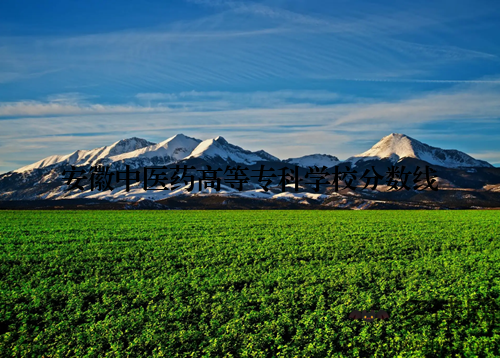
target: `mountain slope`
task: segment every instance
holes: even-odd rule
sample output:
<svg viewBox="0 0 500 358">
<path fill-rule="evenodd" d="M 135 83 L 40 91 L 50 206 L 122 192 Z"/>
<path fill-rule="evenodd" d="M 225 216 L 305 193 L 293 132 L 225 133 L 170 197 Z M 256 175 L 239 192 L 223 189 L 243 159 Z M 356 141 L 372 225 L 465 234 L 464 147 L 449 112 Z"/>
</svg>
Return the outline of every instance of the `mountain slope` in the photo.
<svg viewBox="0 0 500 358">
<path fill-rule="evenodd" d="M 392 134 L 383 138 L 368 151 L 342 162 L 336 157 L 325 154 L 314 154 L 282 161 L 262 150 L 253 152 L 229 143 L 222 136 L 204 141 L 178 134 L 156 144 L 137 138 L 132 138 L 116 142 L 112 145 L 91 150 L 82 150 L 63 156 L 53 156 L 14 171 L 0 175 L 0 201 L 23 200 L 57 200 L 66 199 L 88 201 L 99 199 L 106 201 L 175 201 L 176 205 L 183 203 L 195 206 L 205 201 L 218 200 L 227 201 L 248 199 L 264 202 L 284 200 L 290 203 L 285 205 L 321 205 L 326 207 L 364 209 L 371 207 L 397 208 L 440 207 L 500 207 L 500 195 L 496 189 L 500 182 L 500 169 L 456 150 L 445 150 L 429 146 L 402 134 Z M 305 177 L 307 166 L 349 166 L 349 161 L 356 163 L 358 179 L 355 185 L 359 188 L 368 183 L 359 176 L 367 169 L 383 174 L 391 162 L 412 169 L 427 163 L 436 169 L 440 192 L 411 190 L 389 191 L 385 180 L 380 180 L 377 190 L 352 190 L 345 187 L 346 182 L 341 179 L 338 191 L 333 183 L 335 176 L 330 170 L 325 183 L 317 188 L 312 180 Z M 88 165 L 95 165 L 99 163 L 111 166 L 111 171 L 123 171 L 126 165 L 139 172 L 138 178 L 132 180 L 129 192 L 123 179 L 117 180 L 117 176 L 110 177 L 112 191 L 91 190 L 92 180 L 90 176 L 80 182 L 81 188 L 67 188 L 68 178 L 61 173 L 70 165 L 75 165 L 89 173 Z M 223 168 L 227 165 L 239 165 L 248 166 L 250 179 L 241 186 L 241 191 L 234 186 L 228 173 L 221 174 L 221 192 L 207 186 L 201 191 L 200 171 L 210 166 Z M 268 168 L 278 169 L 282 166 L 298 165 L 302 167 L 299 171 L 300 189 L 295 192 L 293 183 L 288 183 L 283 193 L 279 172 L 266 186 L 270 190 L 265 190 L 257 176 L 252 176 L 262 163 Z M 170 179 L 157 183 L 143 171 L 143 167 L 169 165 L 160 175 Z M 190 184 L 187 178 L 174 185 L 170 182 L 177 170 L 168 164 L 175 163 L 194 168 L 186 170 L 186 178 L 192 177 Z M 144 183 L 150 189 L 144 191 Z"/>
<path fill-rule="evenodd" d="M 130 159 L 141 158 L 148 158 L 161 157 L 170 159 L 172 161 L 180 160 L 190 155 L 193 150 L 202 142 L 201 140 L 186 136 L 182 134 L 178 134 L 157 144 L 155 144 L 122 154 L 109 157 L 108 160 L 112 162 Z"/>
<path fill-rule="evenodd" d="M 311 154 L 313 155 L 308 155 L 296 158 L 291 158 L 284 160 L 284 162 L 300 166 L 305 168 L 315 166 L 321 169 L 324 165 L 328 168 L 338 165 L 340 162 L 338 158 L 334 156 L 325 154 Z"/>
<path fill-rule="evenodd" d="M 472 167 L 494 167 L 485 161 L 475 159 L 465 153 L 455 150 L 446 150 L 430 146 L 403 134 L 393 133 L 384 137 L 370 149 L 358 155 L 348 158 L 346 162 L 356 163 L 362 161 L 381 159 L 390 159 L 393 163 L 397 163 L 401 158 L 413 158 L 421 160 L 433 165 L 443 166 L 449 168 Z"/>
<path fill-rule="evenodd" d="M 230 160 L 237 163 L 247 164 L 249 165 L 254 164 L 259 161 L 280 161 L 280 159 L 271 155 L 268 153 L 262 150 L 256 152 L 252 152 L 235 145 L 228 143 L 223 137 L 219 136 L 218 137 L 201 142 L 186 159 L 197 158 L 201 158 L 207 160 L 211 160 L 219 158 L 226 161 Z"/>
<path fill-rule="evenodd" d="M 88 165 L 100 160 L 137 150 L 138 149 L 150 146 L 155 144 L 144 139 L 133 137 L 118 141 L 109 146 L 100 147 L 90 150 L 79 150 L 67 155 L 56 155 L 45 158 L 35 163 L 25 166 L 14 171 L 17 173 L 21 173 L 31 171 L 35 169 L 44 168 L 56 164 L 63 165 Z"/>
</svg>

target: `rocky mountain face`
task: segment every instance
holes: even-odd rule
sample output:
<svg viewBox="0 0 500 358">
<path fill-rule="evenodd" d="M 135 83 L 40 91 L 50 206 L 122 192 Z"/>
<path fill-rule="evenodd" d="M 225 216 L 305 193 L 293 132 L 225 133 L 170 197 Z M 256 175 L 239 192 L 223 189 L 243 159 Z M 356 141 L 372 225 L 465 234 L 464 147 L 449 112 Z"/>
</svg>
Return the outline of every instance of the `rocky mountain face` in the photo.
<svg viewBox="0 0 500 358">
<path fill-rule="evenodd" d="M 0 200 L 5 208 L 7 201 L 25 200 L 33 203 L 39 200 L 53 200 L 59 204 L 69 201 L 87 203 L 106 203 L 106 209 L 113 203 L 129 202 L 123 208 L 167 208 L 171 207 L 200 208 L 206 207 L 215 208 L 259 208 L 288 207 L 368 209 L 373 208 L 449 208 L 500 207 L 500 169 L 457 150 L 446 150 L 430 146 L 403 134 L 393 133 L 383 138 L 369 150 L 342 161 L 333 155 L 315 154 L 282 160 L 262 150 L 250 151 L 230 143 L 221 136 L 204 141 L 179 134 L 157 144 L 135 137 L 118 141 L 111 145 L 89 150 L 79 150 L 68 155 L 52 156 L 14 171 L 0 175 Z M 63 172 L 74 166 L 76 170 L 84 170 L 89 180 L 91 167 L 101 164 L 110 167 L 111 172 L 130 170 L 139 172 L 127 189 L 126 182 L 115 177 L 110 177 L 108 190 L 91 190 L 90 180 L 82 181 L 82 190 L 75 188 L 69 191 Z M 439 190 L 416 190 L 411 179 L 405 177 L 420 170 L 423 180 L 428 166 L 436 171 L 434 180 Z M 211 169 L 221 169 L 215 177 L 221 178 L 219 190 L 199 183 L 204 171 Z M 409 189 L 396 187 L 386 177 L 393 165 L 403 169 L 399 181 L 405 181 Z M 312 173 L 306 174 L 310 170 L 320 170 L 325 167 L 327 184 L 316 185 Z M 239 165 L 248 179 L 240 184 L 238 180 L 225 180 Z M 290 170 L 294 170 L 299 167 L 298 186 L 293 181 L 280 183 L 282 168 L 289 173 L 288 179 L 298 178 Z M 145 173 L 143 167 L 164 167 L 154 175 L 150 172 Z M 263 164 L 266 169 L 274 168 L 273 172 L 266 172 L 267 178 L 258 178 Z M 371 190 L 375 180 L 373 170 L 380 176 L 376 190 Z M 185 178 L 180 179 L 181 173 L 176 168 L 188 167 Z M 162 185 L 174 177 L 178 177 L 177 183 Z M 337 165 L 341 173 L 335 176 L 334 169 Z M 136 207 L 130 202 L 144 202 Z M 355 188 L 348 184 L 354 178 Z M 145 205 L 146 201 L 159 204 Z M 338 186 L 332 184 L 337 177 Z M 153 190 L 144 190 L 144 182 L 148 188 Z M 232 206 L 227 203 L 239 203 Z"/>
</svg>

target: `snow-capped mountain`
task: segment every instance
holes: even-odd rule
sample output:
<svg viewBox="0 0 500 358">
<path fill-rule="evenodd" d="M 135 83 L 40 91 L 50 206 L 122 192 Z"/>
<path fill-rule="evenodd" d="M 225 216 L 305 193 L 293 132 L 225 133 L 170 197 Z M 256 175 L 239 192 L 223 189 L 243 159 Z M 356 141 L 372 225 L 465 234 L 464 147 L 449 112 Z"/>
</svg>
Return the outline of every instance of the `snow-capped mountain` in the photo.
<svg viewBox="0 0 500 358">
<path fill-rule="evenodd" d="M 389 193 L 382 187 L 376 191 L 353 191 L 347 194 L 334 191 L 331 172 L 327 179 L 328 183 L 313 192 L 314 184 L 306 179 L 300 186 L 300 190 L 296 192 L 292 183 L 287 184 L 287 189 L 283 192 L 278 171 L 266 191 L 255 175 L 251 177 L 238 191 L 223 175 L 220 192 L 207 186 L 200 191 L 200 170 L 207 166 L 220 166 L 242 164 L 256 170 L 261 162 L 269 168 L 280 169 L 276 165 L 291 164 L 305 168 L 313 166 L 330 168 L 337 165 L 342 166 L 354 162 L 360 168 L 373 166 L 386 167 L 388 159 L 394 163 L 407 158 L 428 163 L 433 166 L 440 166 L 436 178 L 442 189 L 442 199 L 454 205 L 474 205 L 470 203 L 462 204 L 461 190 L 479 190 L 477 205 L 483 206 L 490 200 L 497 200 L 500 208 L 500 195 L 494 190 L 487 190 L 488 194 L 481 192 L 482 188 L 491 188 L 500 183 L 500 169 L 457 150 L 445 150 L 427 145 L 405 135 L 394 133 L 383 138 L 368 151 L 343 161 L 334 156 L 326 154 L 315 154 L 282 160 L 262 150 L 253 152 L 229 143 L 221 136 L 203 141 L 179 133 L 157 144 L 135 137 L 118 141 L 111 145 L 89 150 L 79 150 L 68 155 L 52 156 L 14 171 L 0 175 L 0 202 L 24 200 L 56 200 L 66 199 L 87 201 L 103 200 L 107 202 L 136 201 L 161 201 L 176 200 L 179 205 L 189 202 L 200 203 L 204 195 L 225 197 L 229 200 L 264 200 L 263 206 L 270 205 L 269 201 L 289 200 L 301 204 L 323 205 L 344 208 L 349 207 L 360 209 L 380 205 L 386 200 L 393 204 L 387 204 L 389 209 L 398 199 L 404 207 L 406 200 L 418 198 L 416 191 L 400 191 L 396 194 Z M 108 190 L 92 190 L 90 177 L 81 182 L 82 188 L 67 188 L 67 178 L 61 172 L 72 164 L 89 173 L 88 165 L 110 165 L 112 171 L 123 171 L 126 164 L 139 173 L 139 178 L 135 179 L 127 192 L 125 182 L 114 177 Z M 165 178 L 174 177 L 176 170 L 171 163 L 186 164 L 191 167 L 186 174 L 193 177 L 192 183 L 184 182 L 163 187 L 141 169 L 151 166 L 169 166 L 164 173 Z M 299 179 L 305 179 L 306 170 L 302 169 L 299 173 Z M 423 201 L 428 204 L 430 197 L 423 195 Z M 144 190 L 144 183 L 150 190 Z M 364 184 L 361 179 L 358 184 Z M 485 200 L 484 195 L 490 195 Z"/>
<path fill-rule="evenodd" d="M 346 162 L 356 163 L 360 161 L 383 159 L 388 159 L 395 163 L 404 158 L 415 158 L 426 162 L 432 165 L 436 165 L 448 168 L 473 167 L 493 167 L 492 165 L 484 161 L 476 159 L 458 150 L 446 150 L 430 146 L 403 134 L 393 133 L 384 137 L 370 149 L 358 155 L 348 158 Z"/>
<path fill-rule="evenodd" d="M 51 166 L 56 164 L 65 165 L 91 165 L 95 162 L 111 157 L 134 151 L 138 149 L 154 145 L 153 143 L 141 138 L 133 137 L 126 139 L 120 140 L 109 146 L 105 146 L 89 150 L 79 150 L 67 155 L 58 155 L 50 156 L 30 165 L 25 166 L 14 171 L 14 172 L 19 173 L 28 172 L 32 170 Z"/>
<path fill-rule="evenodd" d="M 192 152 L 202 141 L 198 139 L 186 136 L 182 134 L 178 134 L 157 144 L 155 144 L 129 152 L 114 156 L 109 157 L 101 163 L 108 164 L 119 162 L 132 165 L 132 167 L 157 165 L 159 164 L 166 165 L 185 158 L 191 154 Z"/>
<path fill-rule="evenodd" d="M 313 155 L 308 155 L 296 158 L 291 158 L 284 160 L 284 162 L 300 166 L 305 168 L 315 166 L 321 169 L 324 165 L 328 168 L 338 165 L 340 162 L 338 158 L 334 156 L 326 154 L 311 154 Z"/>
<path fill-rule="evenodd" d="M 222 137 L 218 135 L 218 137 L 201 142 L 186 159 L 197 158 L 208 160 L 221 159 L 225 161 L 231 160 L 235 162 L 249 165 L 257 163 L 259 161 L 279 161 L 281 160 L 262 150 L 255 152 L 249 151 L 228 142 Z"/>
</svg>

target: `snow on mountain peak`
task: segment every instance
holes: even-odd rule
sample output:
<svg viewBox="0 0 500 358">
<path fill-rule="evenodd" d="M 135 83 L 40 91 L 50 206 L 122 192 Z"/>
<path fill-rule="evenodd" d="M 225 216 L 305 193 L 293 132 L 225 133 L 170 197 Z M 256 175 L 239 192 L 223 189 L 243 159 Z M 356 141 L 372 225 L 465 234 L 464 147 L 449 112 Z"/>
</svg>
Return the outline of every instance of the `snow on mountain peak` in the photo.
<svg viewBox="0 0 500 358">
<path fill-rule="evenodd" d="M 154 144 L 142 138 L 132 137 L 133 138 L 123 139 L 118 141 L 109 146 L 100 147 L 90 150 L 78 150 L 70 154 L 64 155 L 56 155 L 50 156 L 32 164 L 25 166 L 14 171 L 18 173 L 27 172 L 36 169 L 51 166 L 56 164 L 63 165 L 90 165 L 100 160 L 113 156 L 125 153 Z"/>
<path fill-rule="evenodd" d="M 230 144 L 221 136 L 216 136 L 218 137 L 214 138 L 214 142 L 215 141 L 221 144 L 222 145 Z"/>
<path fill-rule="evenodd" d="M 88 150 L 78 150 L 68 155 L 56 155 L 48 157 L 14 171 L 20 173 L 56 165 L 94 165 L 98 163 L 107 164 L 121 161 L 120 165 L 129 164 L 136 167 L 161 164 L 165 165 L 188 158 L 221 159 L 249 165 L 262 161 L 282 161 L 263 150 L 253 152 L 232 144 L 221 136 L 203 141 L 181 134 L 177 134 L 157 144 L 135 137 L 119 140 L 111 145 Z M 401 133 L 391 133 L 383 138 L 367 151 L 353 157 L 348 158 L 345 162 L 350 162 L 355 165 L 359 161 L 386 159 L 396 163 L 403 158 L 415 158 L 431 164 L 450 168 L 469 167 L 493 167 L 485 161 L 475 159 L 468 155 L 457 150 L 446 150 L 430 146 Z M 325 154 L 314 154 L 301 157 L 287 159 L 283 162 L 306 167 L 314 166 L 321 167 L 332 167 L 341 163 L 337 157 Z"/>
<path fill-rule="evenodd" d="M 164 141 L 180 140 L 184 140 L 193 139 L 195 138 L 189 137 L 181 133 L 180 133 L 171 137 Z M 202 141 L 200 140 L 199 140 L 200 142 Z"/>
<path fill-rule="evenodd" d="M 252 152 L 235 145 L 228 143 L 223 137 L 219 136 L 218 137 L 201 142 L 186 159 L 193 158 L 215 159 L 219 157 L 225 160 L 231 160 L 238 163 L 248 164 L 249 165 L 254 164 L 259 161 L 265 161 L 274 160 L 279 161 L 279 159 L 264 151 Z"/>
<path fill-rule="evenodd" d="M 129 152 L 142 148 L 155 144 L 144 139 L 136 137 L 130 137 L 132 138 L 123 139 L 116 142 L 111 145 L 104 150 L 103 153 L 106 153 L 105 156 L 101 156 L 99 159 Z"/>
<path fill-rule="evenodd" d="M 183 159 L 189 155 L 197 147 L 201 140 L 183 135 L 184 134 L 177 134 L 157 144 L 155 144 L 116 156 L 108 158 L 111 162 L 137 158 L 149 158 L 160 157 L 164 159 L 164 163 Z"/>
<path fill-rule="evenodd" d="M 451 168 L 464 167 L 493 167 L 488 162 L 477 160 L 466 154 L 457 150 L 446 150 L 428 145 L 423 143 L 404 134 L 396 133 L 391 133 L 383 138 L 371 148 L 367 151 L 353 157 L 349 158 L 345 161 L 355 163 L 361 160 L 386 159 L 390 159 L 393 163 L 397 163 L 401 158 L 413 158 L 428 162 L 430 164 Z"/>
<path fill-rule="evenodd" d="M 300 166 L 306 168 L 315 166 L 319 168 L 326 166 L 327 168 L 332 167 L 336 165 L 340 162 L 338 158 L 334 156 L 326 154 L 313 154 L 295 158 L 291 158 L 284 160 L 284 162 Z"/>
<path fill-rule="evenodd" d="M 384 137 L 369 150 L 355 157 L 372 157 L 387 158 L 395 155 L 399 157 L 398 159 L 404 157 L 408 157 L 417 158 L 414 147 L 421 143 L 403 134 L 397 133 L 392 133 Z"/>
</svg>

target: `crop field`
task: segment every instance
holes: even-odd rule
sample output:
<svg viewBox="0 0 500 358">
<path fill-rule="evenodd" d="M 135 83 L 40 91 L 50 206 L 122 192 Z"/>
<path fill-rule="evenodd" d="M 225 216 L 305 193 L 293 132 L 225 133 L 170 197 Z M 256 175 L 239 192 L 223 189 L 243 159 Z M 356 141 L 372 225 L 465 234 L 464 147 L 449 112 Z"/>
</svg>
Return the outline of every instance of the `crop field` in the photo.
<svg viewBox="0 0 500 358">
<path fill-rule="evenodd" d="M 500 212 L 496 211 L 0 211 L 0 357 L 443 357 L 500 357 Z M 369 322 L 347 318 L 352 310 L 387 310 L 390 319 Z"/>
</svg>

